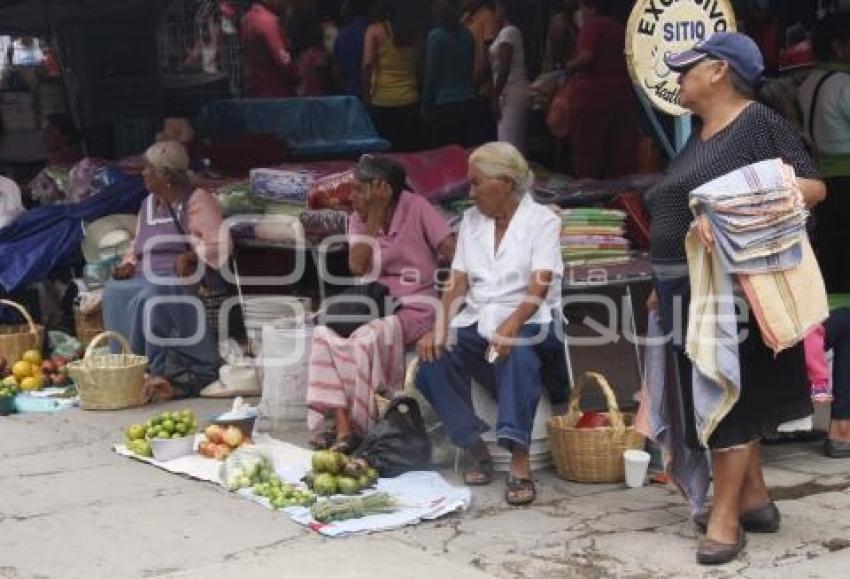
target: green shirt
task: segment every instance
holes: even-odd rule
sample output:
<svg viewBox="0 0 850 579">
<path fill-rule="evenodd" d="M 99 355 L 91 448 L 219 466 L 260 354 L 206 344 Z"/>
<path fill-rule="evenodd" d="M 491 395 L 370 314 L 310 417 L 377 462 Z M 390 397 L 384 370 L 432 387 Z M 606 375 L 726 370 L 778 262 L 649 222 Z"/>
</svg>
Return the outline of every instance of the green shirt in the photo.
<svg viewBox="0 0 850 579">
<path fill-rule="evenodd" d="M 458 102 L 474 98 L 474 40 L 470 31 L 461 25 L 454 29 L 436 28 L 429 33 L 427 41 L 426 70 L 422 102 L 423 107 Z"/>
</svg>

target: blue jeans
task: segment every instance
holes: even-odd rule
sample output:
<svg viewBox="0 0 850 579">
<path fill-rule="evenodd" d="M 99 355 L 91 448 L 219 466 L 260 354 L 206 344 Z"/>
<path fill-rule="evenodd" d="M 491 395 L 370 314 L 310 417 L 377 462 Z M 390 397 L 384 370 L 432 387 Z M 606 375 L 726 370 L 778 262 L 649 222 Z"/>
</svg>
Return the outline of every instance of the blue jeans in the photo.
<svg viewBox="0 0 850 579">
<path fill-rule="evenodd" d="M 457 447 L 469 448 L 481 441 L 480 435 L 491 428 L 475 415 L 471 395 L 472 378 L 498 401 L 496 433 L 500 445 L 511 451 L 514 447 L 527 448 L 531 440 L 531 433 L 539 399 L 544 387 L 541 375 L 541 361 L 537 350 L 542 344 L 514 345 L 506 359 L 490 364 L 485 358 L 488 342 L 478 334 L 477 324 L 457 329 L 457 340 L 452 350 L 443 352 L 435 362 L 421 362 L 415 381 L 416 385 L 440 416 L 446 434 Z M 519 338 L 528 338 L 540 335 L 545 330 L 538 324 L 526 324 L 520 332 Z M 550 323 L 542 345 L 547 347 L 557 340 Z"/>
</svg>

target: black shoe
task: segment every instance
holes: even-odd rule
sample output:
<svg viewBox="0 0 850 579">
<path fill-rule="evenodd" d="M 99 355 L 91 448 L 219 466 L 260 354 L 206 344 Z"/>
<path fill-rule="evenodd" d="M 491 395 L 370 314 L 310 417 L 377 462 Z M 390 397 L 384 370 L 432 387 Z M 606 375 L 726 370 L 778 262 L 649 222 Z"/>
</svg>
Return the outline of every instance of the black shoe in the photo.
<svg viewBox="0 0 850 579">
<path fill-rule="evenodd" d="M 739 521 L 745 532 L 753 533 L 774 533 L 778 532 L 781 522 L 781 514 L 773 500 L 762 507 L 740 514 Z"/>
<path fill-rule="evenodd" d="M 824 452 L 827 457 L 834 458 L 850 458 L 850 442 L 839 441 L 827 438 L 824 445 Z"/>
<path fill-rule="evenodd" d="M 745 535 L 741 526 L 739 526 L 736 543 L 731 544 L 721 543 L 708 539 L 703 539 L 698 548 L 696 558 L 698 563 L 702 565 L 721 565 L 735 560 L 746 544 Z"/>
<path fill-rule="evenodd" d="M 739 521 L 741 525 L 746 532 L 757 533 L 776 533 L 779 529 L 781 522 L 781 514 L 773 501 L 761 507 L 739 515 Z M 694 515 L 693 520 L 700 531 L 704 533 L 706 531 L 710 514 L 710 509 Z"/>
</svg>

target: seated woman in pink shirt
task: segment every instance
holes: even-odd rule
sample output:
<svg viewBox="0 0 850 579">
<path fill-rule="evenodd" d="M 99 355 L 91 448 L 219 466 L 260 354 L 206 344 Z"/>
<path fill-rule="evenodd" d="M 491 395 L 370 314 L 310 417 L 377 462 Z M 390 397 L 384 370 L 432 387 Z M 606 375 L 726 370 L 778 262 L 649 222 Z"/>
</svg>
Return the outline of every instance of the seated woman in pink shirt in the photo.
<svg viewBox="0 0 850 579">
<path fill-rule="evenodd" d="M 328 431 L 313 437 L 313 445 L 321 447 L 333 446 L 345 452 L 352 450 L 378 417 L 373 397 L 377 393 L 390 395 L 401 386 L 404 372 L 403 361 L 404 349 L 413 346 L 433 327 L 439 298 L 435 285 L 435 275 L 440 262 L 450 263 L 454 255 L 455 237 L 445 218 L 424 198 L 408 191 L 405 168 L 388 157 L 365 155 L 356 166 L 352 197 L 354 210 L 349 223 L 349 268 L 354 276 L 372 279 L 386 288 L 397 306 L 392 313 L 362 325 L 347 337 L 343 337 L 327 326 L 318 326 L 313 335 L 308 373 L 308 425 L 312 431 L 319 431 L 326 416 L 333 415 L 336 433 Z"/>
</svg>

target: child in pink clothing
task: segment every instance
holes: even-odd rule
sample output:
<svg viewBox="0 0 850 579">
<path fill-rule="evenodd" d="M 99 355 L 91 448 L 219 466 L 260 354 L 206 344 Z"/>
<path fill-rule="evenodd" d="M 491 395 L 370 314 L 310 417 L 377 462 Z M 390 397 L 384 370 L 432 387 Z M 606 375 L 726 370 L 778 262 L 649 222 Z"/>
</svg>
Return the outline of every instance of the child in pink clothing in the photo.
<svg viewBox="0 0 850 579">
<path fill-rule="evenodd" d="M 814 403 L 831 403 L 833 399 L 830 386 L 830 377 L 827 365 L 825 350 L 825 331 L 823 325 L 819 325 L 804 337 L 805 360 L 811 387 L 811 396 Z"/>
</svg>

